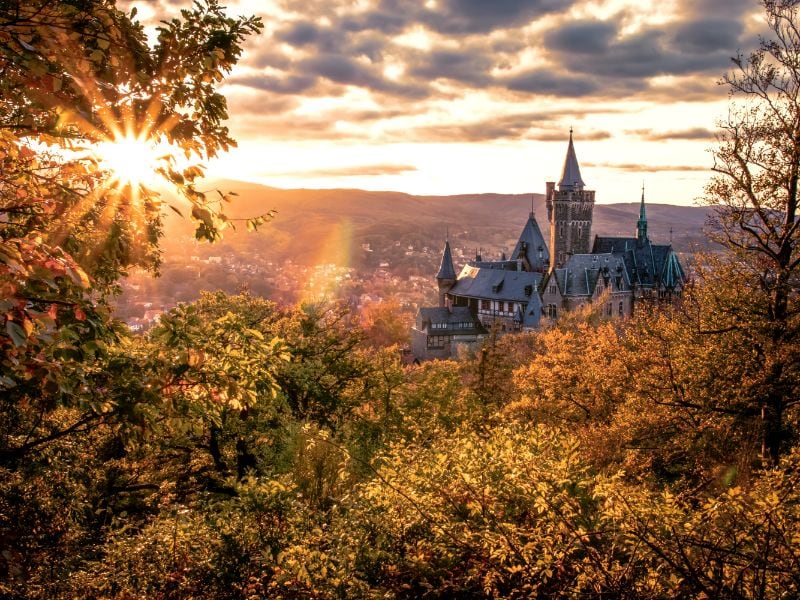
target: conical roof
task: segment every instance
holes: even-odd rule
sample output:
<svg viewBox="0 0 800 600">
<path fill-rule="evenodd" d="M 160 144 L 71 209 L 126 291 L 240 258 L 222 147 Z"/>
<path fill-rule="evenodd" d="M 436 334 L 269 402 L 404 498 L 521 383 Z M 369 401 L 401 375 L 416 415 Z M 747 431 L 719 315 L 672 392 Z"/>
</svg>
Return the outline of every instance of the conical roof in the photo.
<svg viewBox="0 0 800 600">
<path fill-rule="evenodd" d="M 537 271 L 542 271 L 546 270 L 549 264 L 549 253 L 548 246 L 544 239 L 533 212 L 531 212 L 517 243 L 511 256 L 511 260 L 518 260 L 526 258 L 532 270 Z"/>
<path fill-rule="evenodd" d="M 640 212 L 639 219 L 637 222 L 637 239 L 641 241 L 645 240 L 647 237 L 647 223 L 645 201 L 644 188 L 643 184 L 642 190 L 642 194 L 640 206 Z"/>
<path fill-rule="evenodd" d="M 568 147 L 563 169 L 561 179 L 559 182 L 559 190 L 572 189 L 582 190 L 585 185 L 581 177 L 580 170 L 575 151 L 573 142 L 572 129 L 570 129 L 570 135 Z"/>
<path fill-rule="evenodd" d="M 449 241 L 448 239 L 445 243 L 441 264 L 438 272 L 436 278 L 440 280 L 455 280 L 456 276 Z"/>
</svg>

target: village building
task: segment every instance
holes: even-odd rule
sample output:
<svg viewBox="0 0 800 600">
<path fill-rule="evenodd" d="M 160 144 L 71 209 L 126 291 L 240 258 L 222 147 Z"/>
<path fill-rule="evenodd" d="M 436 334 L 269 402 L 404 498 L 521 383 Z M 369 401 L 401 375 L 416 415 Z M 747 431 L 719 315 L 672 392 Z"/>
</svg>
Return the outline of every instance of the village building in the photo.
<svg viewBox="0 0 800 600">
<path fill-rule="evenodd" d="M 412 353 L 416 359 L 457 358 L 464 350 L 476 349 L 490 330 L 505 333 L 533 330 L 557 319 L 566 311 L 600 303 L 600 316 L 609 319 L 629 317 L 638 301 L 664 301 L 679 296 L 685 283 L 685 273 L 671 244 L 655 244 L 648 238 L 644 188 L 634 237 L 591 236 L 595 190 L 585 190 L 571 132 L 560 182 L 546 182 L 546 203 L 549 226 L 548 241 L 544 237 L 532 211 L 510 257 L 502 256 L 497 261 L 483 260 L 479 254 L 456 274 L 449 239 L 445 241 L 440 267 L 436 277 L 440 306 L 421 308 L 412 330 Z"/>
</svg>

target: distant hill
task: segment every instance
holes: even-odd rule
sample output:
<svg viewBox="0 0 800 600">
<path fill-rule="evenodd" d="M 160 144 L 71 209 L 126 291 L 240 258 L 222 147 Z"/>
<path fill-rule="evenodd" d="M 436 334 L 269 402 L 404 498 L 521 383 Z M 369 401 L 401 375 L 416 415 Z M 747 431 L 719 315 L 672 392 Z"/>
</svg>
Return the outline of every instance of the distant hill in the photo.
<svg viewBox="0 0 800 600">
<path fill-rule="evenodd" d="M 268 249 L 279 261 L 291 258 L 295 263 L 308 264 L 330 262 L 357 264 L 362 244 L 369 244 L 376 250 L 396 245 L 440 248 L 448 230 L 453 247 L 468 253 L 482 247 L 486 256 L 505 250 L 510 251 L 532 207 L 543 230 L 547 229 L 547 217 L 543 194 L 477 194 L 446 196 L 417 196 L 395 192 L 377 192 L 352 189 L 282 189 L 228 180 L 210 182 L 209 187 L 240 194 L 228 209 L 230 215 L 240 217 L 256 215 L 271 209 L 277 210 L 277 217 L 256 235 L 226 231 L 224 241 L 243 253 L 252 248 Z M 673 244 L 680 253 L 709 247 L 701 231 L 708 208 L 655 204 L 647 206 L 650 236 L 656 242 L 668 242 L 671 228 Z M 594 210 L 593 234 L 610 235 L 634 235 L 639 203 L 597 204 Z M 168 254 L 171 245 L 180 244 L 191 228 L 186 224 L 170 218 L 164 247 Z"/>
</svg>

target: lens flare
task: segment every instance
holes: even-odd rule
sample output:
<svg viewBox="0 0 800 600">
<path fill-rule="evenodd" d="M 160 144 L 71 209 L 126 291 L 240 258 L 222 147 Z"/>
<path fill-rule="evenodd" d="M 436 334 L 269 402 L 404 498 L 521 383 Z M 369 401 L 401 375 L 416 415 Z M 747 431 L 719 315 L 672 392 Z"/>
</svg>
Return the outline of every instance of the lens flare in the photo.
<svg viewBox="0 0 800 600">
<path fill-rule="evenodd" d="M 99 143 L 93 151 L 102 167 L 111 172 L 113 180 L 122 187 L 129 185 L 135 188 L 141 184 L 146 185 L 152 185 L 157 182 L 160 154 L 157 147 L 145 138 L 127 137 L 122 137 L 115 140 Z"/>
</svg>

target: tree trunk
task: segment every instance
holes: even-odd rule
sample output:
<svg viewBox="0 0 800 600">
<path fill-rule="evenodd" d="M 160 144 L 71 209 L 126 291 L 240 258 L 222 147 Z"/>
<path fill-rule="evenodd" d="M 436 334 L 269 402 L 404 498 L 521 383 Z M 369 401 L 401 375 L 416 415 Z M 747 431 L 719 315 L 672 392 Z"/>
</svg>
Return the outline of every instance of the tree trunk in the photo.
<svg viewBox="0 0 800 600">
<path fill-rule="evenodd" d="M 217 471 L 222 472 L 227 471 L 227 466 L 224 461 L 219 445 L 218 437 L 221 430 L 216 425 L 212 424 L 210 430 L 209 451 L 216 467 Z"/>
</svg>

